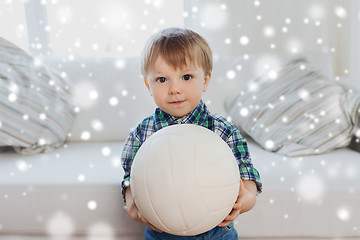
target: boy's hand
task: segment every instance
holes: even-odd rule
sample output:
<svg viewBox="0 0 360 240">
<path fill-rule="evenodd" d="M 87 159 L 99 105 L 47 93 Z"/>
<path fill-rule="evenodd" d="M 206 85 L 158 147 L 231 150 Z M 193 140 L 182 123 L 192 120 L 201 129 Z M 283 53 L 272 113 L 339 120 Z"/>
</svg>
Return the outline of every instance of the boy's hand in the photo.
<svg viewBox="0 0 360 240">
<path fill-rule="evenodd" d="M 240 180 L 239 194 L 231 212 L 230 213 L 218 226 L 220 227 L 224 227 L 228 225 L 233 221 L 241 214 L 250 210 L 255 206 L 256 200 L 257 188 L 255 182 L 251 181 L 244 181 Z"/>
<path fill-rule="evenodd" d="M 126 211 L 129 217 L 136 221 L 143 223 L 150 227 L 151 229 L 155 231 L 162 232 L 162 231 L 154 226 L 144 218 L 136 206 L 135 203 L 134 199 L 133 199 L 130 187 L 127 187 L 125 195 L 126 201 Z"/>
</svg>

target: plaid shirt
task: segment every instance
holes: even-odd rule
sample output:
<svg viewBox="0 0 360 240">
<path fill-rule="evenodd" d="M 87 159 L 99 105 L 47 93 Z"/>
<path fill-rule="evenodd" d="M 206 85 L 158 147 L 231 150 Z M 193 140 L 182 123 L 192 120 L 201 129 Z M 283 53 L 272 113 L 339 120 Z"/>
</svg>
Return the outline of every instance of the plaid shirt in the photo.
<svg viewBox="0 0 360 240">
<path fill-rule="evenodd" d="M 156 109 L 154 114 L 146 118 L 141 122 L 138 125 L 135 130 L 131 132 L 126 141 L 122 154 L 122 166 L 125 172 L 123 182 L 122 180 L 123 195 L 124 195 L 126 187 L 129 186 L 130 173 L 133 160 L 138 150 L 145 141 L 155 132 L 165 127 L 176 124 L 196 124 L 208 128 L 220 136 L 229 146 L 238 162 L 240 174 L 242 180 L 251 180 L 255 182 L 259 192 L 261 192 L 262 186 L 259 173 L 253 166 L 248 150 L 246 141 L 243 139 L 239 130 L 236 126 L 217 114 L 211 114 L 202 100 L 199 105 L 190 113 L 180 118 L 172 116 L 158 108 Z"/>
</svg>

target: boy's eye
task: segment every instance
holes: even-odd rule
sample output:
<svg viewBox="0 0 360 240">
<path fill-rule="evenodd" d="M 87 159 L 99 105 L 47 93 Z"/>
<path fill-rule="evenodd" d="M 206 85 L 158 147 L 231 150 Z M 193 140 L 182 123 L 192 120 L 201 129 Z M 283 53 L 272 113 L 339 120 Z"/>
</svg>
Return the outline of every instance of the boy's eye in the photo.
<svg viewBox="0 0 360 240">
<path fill-rule="evenodd" d="M 160 77 L 156 79 L 158 80 L 157 81 L 161 82 L 159 83 L 163 83 L 167 80 L 166 79 L 165 77 Z"/>
<path fill-rule="evenodd" d="M 189 80 L 193 77 L 192 76 L 187 74 L 188 75 L 184 75 L 183 78 L 183 80 Z"/>
</svg>

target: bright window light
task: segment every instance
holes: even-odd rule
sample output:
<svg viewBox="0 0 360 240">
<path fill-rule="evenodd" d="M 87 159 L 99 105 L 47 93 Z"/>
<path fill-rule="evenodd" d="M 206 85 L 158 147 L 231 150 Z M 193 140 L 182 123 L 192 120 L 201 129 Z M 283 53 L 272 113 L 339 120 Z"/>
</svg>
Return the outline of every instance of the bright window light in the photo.
<svg viewBox="0 0 360 240">
<path fill-rule="evenodd" d="M 183 27 L 183 1 L 147 0 L 126 1 L 112 0 L 97 0 L 93 1 L 83 0 L 63 0 L 59 1 L 47 1 L 47 15 L 49 27 L 50 41 L 52 48 L 54 54 L 66 56 L 70 55 L 79 56 L 136 56 L 140 54 L 146 40 L 155 32 L 166 27 L 175 26 Z"/>
<path fill-rule="evenodd" d="M 22 48 L 27 50 L 29 45 L 28 37 L 26 20 L 25 15 L 24 5 L 23 1 L 16 0 L 18 1 L 2 0 L 4 1 L 0 1 L 0 27 L 1 31 L 0 36 L 13 43 L 21 47 Z"/>
</svg>

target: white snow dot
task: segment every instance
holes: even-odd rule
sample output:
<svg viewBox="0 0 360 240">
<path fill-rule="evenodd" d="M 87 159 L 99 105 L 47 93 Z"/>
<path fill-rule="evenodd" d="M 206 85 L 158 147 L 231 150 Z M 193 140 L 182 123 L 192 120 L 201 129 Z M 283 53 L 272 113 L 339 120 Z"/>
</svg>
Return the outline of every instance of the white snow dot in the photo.
<svg viewBox="0 0 360 240">
<path fill-rule="evenodd" d="M 224 8 L 225 4 L 215 3 L 210 3 L 205 5 L 201 12 L 201 16 L 200 17 L 204 27 L 209 28 L 207 29 L 214 30 L 219 29 L 225 26 L 228 21 L 228 15 Z"/>
<path fill-rule="evenodd" d="M 116 157 L 112 158 L 112 163 L 113 167 L 117 168 L 121 166 L 121 159 L 119 157 Z"/>
<path fill-rule="evenodd" d="M 23 160 L 19 160 L 16 162 L 16 166 L 17 168 L 20 172 L 24 172 L 28 171 L 29 167 L 27 163 Z"/>
<path fill-rule="evenodd" d="M 240 39 L 240 43 L 243 45 L 247 45 L 250 41 L 248 37 L 246 36 L 242 36 Z"/>
<path fill-rule="evenodd" d="M 97 44 L 93 44 L 92 46 L 93 50 L 98 50 L 99 49 L 99 45 Z"/>
<path fill-rule="evenodd" d="M 250 92 L 256 91 L 258 88 L 258 84 L 254 82 L 250 82 L 248 86 Z"/>
<path fill-rule="evenodd" d="M 17 99 L 17 95 L 14 93 L 10 93 L 8 96 L 8 100 L 11 102 L 15 102 Z"/>
<path fill-rule="evenodd" d="M 298 91 L 298 95 L 301 99 L 305 100 L 308 99 L 308 98 L 310 95 L 309 91 L 305 89 L 301 89 Z"/>
<path fill-rule="evenodd" d="M 81 173 L 78 177 L 78 181 L 81 182 L 85 181 L 85 176 L 82 174 Z"/>
<path fill-rule="evenodd" d="M 90 132 L 86 131 L 83 131 L 81 134 L 81 139 L 85 140 L 89 140 L 91 136 Z"/>
<path fill-rule="evenodd" d="M 65 72 L 61 72 L 60 75 L 62 78 L 66 78 L 67 77 L 67 73 Z"/>
<path fill-rule="evenodd" d="M 102 150 L 102 154 L 105 156 L 109 156 L 111 153 L 111 149 L 110 148 L 106 146 L 107 147 L 103 147 Z"/>
<path fill-rule="evenodd" d="M 344 222 L 349 220 L 350 218 L 350 214 L 348 210 L 349 209 L 344 208 L 340 208 L 339 210 L 338 208 L 337 214 L 338 218 L 342 221 L 344 221 Z"/>
<path fill-rule="evenodd" d="M 112 106 L 117 106 L 119 102 L 119 101 L 117 97 L 111 97 L 109 100 L 109 104 Z"/>
<path fill-rule="evenodd" d="M 44 138 L 40 138 L 38 142 L 39 145 L 42 146 L 46 144 L 46 140 Z"/>
<path fill-rule="evenodd" d="M 51 216 L 47 225 L 47 231 L 50 235 L 55 236 L 60 236 L 58 235 L 65 236 L 69 236 L 73 234 L 75 228 L 74 225 L 73 221 L 70 216 L 62 212 L 58 211 L 52 216 Z"/>
<path fill-rule="evenodd" d="M 88 228 L 87 235 L 87 240 L 111 239 L 115 239 L 118 237 L 115 237 L 115 231 L 111 225 L 109 223 L 100 221 L 92 225 Z M 103 237 L 101 236 L 106 236 L 108 237 Z"/>
<path fill-rule="evenodd" d="M 107 19 L 105 17 L 101 17 L 100 19 L 100 23 L 104 24 L 105 22 L 106 24 Z"/>
<path fill-rule="evenodd" d="M 41 120 L 45 120 L 47 117 L 45 113 L 41 113 L 39 116 L 39 117 Z"/>
<path fill-rule="evenodd" d="M 103 123 L 99 120 L 98 119 L 94 119 L 93 121 L 92 119 L 91 125 L 93 129 L 99 132 L 103 131 L 104 127 Z"/>
<path fill-rule="evenodd" d="M 19 87 L 16 83 L 10 82 L 8 86 L 8 88 L 11 92 L 16 94 L 19 93 L 20 88 Z"/>
<path fill-rule="evenodd" d="M 43 63 L 41 59 L 37 58 L 35 58 L 33 62 L 33 64 L 37 67 L 41 66 Z M 37 44 L 37 47 L 35 48 L 41 49 L 41 44 Z"/>
<path fill-rule="evenodd" d="M 334 9 L 335 14 L 340 18 L 346 18 L 347 16 L 347 11 L 344 7 L 340 6 L 336 6 Z"/>
<path fill-rule="evenodd" d="M 355 134 L 356 137 L 360 138 L 360 128 L 358 129 L 356 129 L 354 134 Z"/>
<path fill-rule="evenodd" d="M 98 97 L 99 96 L 97 91 L 95 90 L 91 90 L 89 93 L 89 98 L 93 100 L 96 100 Z"/>
<path fill-rule="evenodd" d="M 324 183 L 322 179 L 318 176 L 313 174 L 307 174 L 309 175 L 305 175 L 300 178 L 297 184 L 298 193 L 301 198 L 306 201 L 312 202 L 320 199 L 322 196 L 324 192 Z"/>
<path fill-rule="evenodd" d="M 275 145 L 274 141 L 270 140 L 268 140 L 265 142 L 265 146 L 268 150 L 272 150 L 275 146 Z"/>
<path fill-rule="evenodd" d="M 97 208 L 97 204 L 96 201 L 91 200 L 91 201 L 88 202 L 88 208 L 91 210 L 95 210 Z"/>
<path fill-rule="evenodd" d="M 278 75 L 277 71 L 273 70 L 270 70 L 268 73 L 268 75 L 269 79 L 273 80 L 277 78 L 278 76 Z"/>
<path fill-rule="evenodd" d="M 249 112 L 248 108 L 244 107 L 240 109 L 240 115 L 244 117 L 248 116 Z"/>
<path fill-rule="evenodd" d="M 125 97 L 128 95 L 128 91 L 126 90 L 122 90 L 121 93 L 122 96 Z"/>
<path fill-rule="evenodd" d="M 118 69 L 124 69 L 126 65 L 126 61 L 122 59 L 119 59 L 115 61 L 115 67 Z"/>
<path fill-rule="evenodd" d="M 231 70 L 229 70 L 226 75 L 228 79 L 233 79 L 237 76 L 236 75 L 235 71 Z"/>
<path fill-rule="evenodd" d="M 273 37 L 275 33 L 275 31 L 273 27 L 271 26 L 266 26 L 263 31 L 263 34 L 267 37 Z"/>
</svg>

